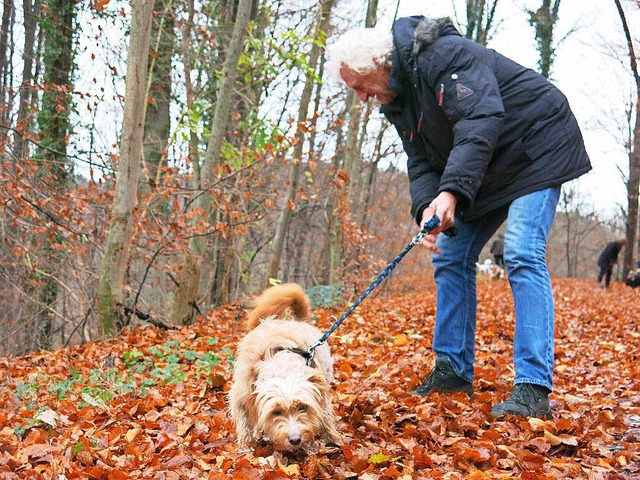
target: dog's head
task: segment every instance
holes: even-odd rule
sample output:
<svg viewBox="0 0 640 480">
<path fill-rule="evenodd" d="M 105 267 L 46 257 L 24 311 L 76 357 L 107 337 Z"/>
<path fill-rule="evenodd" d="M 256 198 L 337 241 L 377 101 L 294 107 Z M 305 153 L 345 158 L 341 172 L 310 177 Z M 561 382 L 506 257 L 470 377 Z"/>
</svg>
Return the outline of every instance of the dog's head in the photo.
<svg viewBox="0 0 640 480">
<path fill-rule="evenodd" d="M 256 382 L 249 414 L 255 421 L 256 432 L 260 435 L 265 434 L 273 444 L 276 449 L 292 451 L 306 448 L 312 444 L 316 438 L 323 436 L 325 429 L 326 408 L 331 408 L 328 387 L 322 374 L 312 368 L 306 368 L 298 372 L 285 376 L 267 377 Z"/>
</svg>

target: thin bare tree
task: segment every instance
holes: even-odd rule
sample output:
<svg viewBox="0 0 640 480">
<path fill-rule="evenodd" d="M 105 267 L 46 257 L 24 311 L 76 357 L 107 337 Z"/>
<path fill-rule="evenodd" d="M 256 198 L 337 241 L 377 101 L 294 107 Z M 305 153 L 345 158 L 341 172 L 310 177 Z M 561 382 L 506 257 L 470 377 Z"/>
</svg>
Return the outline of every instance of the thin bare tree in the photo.
<svg viewBox="0 0 640 480">
<path fill-rule="evenodd" d="M 633 267 L 633 263 L 636 246 L 636 239 L 638 232 L 638 219 L 640 179 L 640 78 L 633 41 L 624 10 L 622 7 L 620 0 L 614 0 L 619 14 L 627 43 L 630 62 L 630 69 L 636 86 L 635 125 L 633 131 L 633 147 L 630 152 L 629 159 L 629 173 L 627 181 L 627 196 L 628 206 L 627 210 L 626 231 L 627 246 L 625 250 L 623 269 L 623 278 L 626 278 L 628 273 Z M 636 5 L 640 8 L 640 3 L 636 1 Z"/>
<path fill-rule="evenodd" d="M 102 337 L 110 337 L 121 323 L 124 298 L 125 276 L 130 257 L 134 222 L 134 209 L 137 202 L 138 182 L 143 153 L 144 123 L 146 111 L 146 97 L 149 53 L 154 0 L 132 0 L 131 30 L 128 51 L 127 68 L 122 130 L 115 191 L 105 249 L 98 285 L 97 309 Z"/>
<path fill-rule="evenodd" d="M 302 158 L 305 136 L 305 129 L 301 128 L 308 120 L 309 106 L 311 102 L 315 78 L 310 72 L 315 72 L 317 67 L 321 48 L 318 43 L 323 37 L 329 26 L 330 15 L 336 0 L 324 0 L 320 2 L 315 21 L 312 29 L 311 36 L 314 40 L 309 57 L 308 69 L 298 111 L 297 122 L 298 126 L 294 148 L 291 168 L 289 176 L 289 183 L 276 229 L 273 252 L 266 273 L 266 283 L 272 278 L 277 278 L 280 267 L 286 237 L 289 231 L 297 194 L 300 173 L 302 166 Z"/>
<path fill-rule="evenodd" d="M 9 108 L 8 107 L 9 102 L 8 99 L 9 95 L 11 63 L 9 60 L 14 48 L 9 45 L 9 39 L 13 31 L 15 9 L 13 0 L 3 0 L 4 7 L 0 27 L 0 122 L 4 125 L 8 125 L 7 121 Z"/>
<path fill-rule="evenodd" d="M 41 0 L 23 0 L 24 28 L 25 32 L 23 56 L 23 68 L 22 79 L 20 88 L 19 103 L 16 127 L 16 131 L 13 148 L 15 158 L 23 158 L 27 153 L 25 138 L 31 131 L 32 102 L 34 71 L 34 62 L 35 44 L 38 27 L 36 19 L 40 17 L 41 11 Z"/>
<path fill-rule="evenodd" d="M 554 33 L 554 29 L 558 20 L 558 13 L 561 0 L 543 0 L 541 5 L 536 11 L 528 10 L 530 23 L 535 29 L 535 36 L 540 57 L 538 63 L 540 73 L 546 78 L 550 78 L 551 69 L 555 58 Z"/>
<path fill-rule="evenodd" d="M 153 186 L 161 183 L 162 169 L 166 162 L 167 154 L 166 150 L 169 143 L 170 123 L 170 107 L 172 91 L 172 59 L 175 52 L 176 35 L 174 29 L 174 12 L 175 8 L 173 0 L 160 0 L 155 3 L 155 9 L 151 40 L 151 56 L 149 68 L 147 114 L 145 118 L 145 125 L 144 160 L 149 184 Z"/>
<path fill-rule="evenodd" d="M 473 40 L 483 45 L 487 45 L 491 32 L 495 25 L 495 14 L 499 0 L 494 0 L 490 1 L 484 0 L 466 0 L 466 9 L 467 23 L 465 33 L 465 37 Z"/>
<path fill-rule="evenodd" d="M 202 189 L 195 200 L 194 206 L 203 212 L 203 218 L 208 219 L 214 215 L 214 202 L 209 189 L 214 182 L 220 162 L 225 133 L 228 126 L 230 113 L 240 57 L 243 50 L 247 29 L 253 6 L 253 0 L 238 0 L 232 36 L 227 50 L 219 84 L 211 126 L 211 131 L 203 163 L 201 167 L 199 183 L 195 187 Z M 198 236 L 193 236 L 190 242 L 190 253 L 185 256 L 184 263 L 170 319 L 175 323 L 180 324 L 189 324 L 193 317 L 202 273 L 202 261 L 206 251 L 206 243 L 205 238 Z"/>
</svg>

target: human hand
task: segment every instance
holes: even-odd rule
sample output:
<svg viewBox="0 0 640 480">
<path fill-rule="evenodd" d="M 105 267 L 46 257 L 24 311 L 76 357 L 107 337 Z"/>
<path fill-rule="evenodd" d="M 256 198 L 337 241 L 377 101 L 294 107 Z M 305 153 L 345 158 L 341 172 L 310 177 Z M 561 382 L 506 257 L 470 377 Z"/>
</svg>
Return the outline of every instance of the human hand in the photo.
<svg viewBox="0 0 640 480">
<path fill-rule="evenodd" d="M 440 252 L 436 245 L 436 241 L 439 233 L 447 230 L 454 226 L 455 211 L 457 200 L 455 196 L 450 192 L 444 191 L 439 194 L 423 212 L 421 221 L 421 225 L 430 220 L 434 215 L 438 215 L 441 224 L 422 238 L 421 244 L 433 252 L 439 254 Z"/>
</svg>

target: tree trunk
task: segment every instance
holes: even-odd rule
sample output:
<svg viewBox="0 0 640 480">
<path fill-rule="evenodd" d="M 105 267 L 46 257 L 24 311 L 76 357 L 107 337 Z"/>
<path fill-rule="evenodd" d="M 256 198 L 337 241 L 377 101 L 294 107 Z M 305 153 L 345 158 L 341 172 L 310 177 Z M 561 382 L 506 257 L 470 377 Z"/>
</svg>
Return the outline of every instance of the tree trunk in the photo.
<svg viewBox="0 0 640 480">
<path fill-rule="evenodd" d="M 213 216 L 213 201 L 207 189 L 213 181 L 220 159 L 225 132 L 228 125 L 233 91 L 237 74 L 238 63 L 243 49 L 245 36 L 253 5 L 253 0 L 239 0 L 232 36 L 225 58 L 211 126 L 211 132 L 201 172 L 200 184 L 196 187 L 206 190 L 201 192 L 195 202 L 195 207 L 201 209 L 204 213 L 204 218 L 209 219 Z M 180 324 L 191 321 L 192 313 L 185 316 L 184 312 L 188 310 L 188 305 L 195 305 L 197 294 L 179 291 L 188 287 L 181 284 L 178 288 L 178 292 L 171 316 L 172 322 Z M 190 244 L 191 255 L 197 259 L 191 263 L 194 267 L 190 274 L 194 276 L 194 281 L 199 285 L 202 272 L 202 259 L 205 254 L 205 247 L 203 237 L 192 237 Z"/>
<path fill-rule="evenodd" d="M 347 193 L 347 204 L 351 209 L 355 221 L 361 217 L 362 207 L 359 201 L 362 195 L 362 184 L 361 173 L 363 163 L 362 154 L 362 140 L 366 133 L 367 122 L 369 117 L 366 113 L 370 111 L 372 101 L 368 101 L 366 105 L 362 104 L 354 91 L 350 90 L 347 102 L 350 106 L 349 109 L 349 122 L 347 134 L 345 156 L 345 170 L 349 178 Z M 373 28 L 377 23 L 377 12 L 378 0 L 369 0 L 367 8 L 367 12 L 365 23 L 365 28 Z"/>
<path fill-rule="evenodd" d="M 0 97 L 0 120 L 3 125 L 8 125 L 8 102 L 10 82 L 11 82 L 9 73 L 10 69 L 9 53 L 10 51 L 8 42 L 9 36 L 9 32 L 13 30 L 13 25 L 14 7 L 13 0 L 3 0 L 4 5 L 2 19 L 0 27 L 0 86 L 1 90 Z M 2 138 L 3 145 L 7 140 Z M 2 133 L 3 138 L 6 134 Z"/>
<path fill-rule="evenodd" d="M 173 0 L 159 0 L 156 5 L 151 37 L 152 45 L 152 50 L 149 71 L 149 87 L 146 118 L 145 123 L 144 159 L 149 183 L 153 186 L 161 182 L 162 168 L 166 158 L 166 149 L 169 141 L 170 127 L 170 105 L 172 90 L 172 58 L 174 54 L 175 41 Z"/>
<path fill-rule="evenodd" d="M 75 11 L 75 0 L 51 0 L 45 16 L 41 21 L 42 34 L 46 40 L 42 60 L 44 66 L 42 104 L 37 117 L 40 130 L 40 140 L 37 152 L 37 158 L 47 160 L 40 163 L 38 175 L 60 192 L 67 192 L 71 169 L 66 156 L 72 86 L 71 82 L 74 55 L 73 38 Z M 62 269 L 62 256 L 54 246 L 62 241 L 57 234 L 42 236 L 37 236 L 36 240 L 41 248 L 39 255 L 40 271 L 37 275 L 39 284 L 38 298 L 42 307 L 38 316 L 38 348 L 50 348 L 56 308 L 59 292 L 59 286 L 56 279 Z"/>
<path fill-rule="evenodd" d="M 305 136 L 304 131 L 299 127 L 306 123 L 315 80 L 311 74 L 307 74 L 300 102 L 297 121 L 298 127 L 296 134 L 296 139 L 293 153 L 292 164 L 289 176 L 289 184 L 280 216 L 277 224 L 274 242 L 274 249 L 266 273 L 265 285 L 269 284 L 269 278 L 277 278 L 284 248 L 285 239 L 288 233 L 295 206 L 300 172 L 302 165 L 302 158 Z M 336 0 L 321 0 L 311 35 L 314 41 L 309 57 L 308 72 L 315 72 L 317 67 L 321 48 L 316 44 L 329 26 L 330 15 Z"/>
<path fill-rule="evenodd" d="M 25 34 L 24 39 L 23 70 L 16 126 L 16 132 L 14 140 L 14 157 L 20 159 L 27 156 L 27 149 L 24 137 L 30 133 L 32 123 L 30 118 L 32 107 L 31 103 L 32 97 L 33 68 L 34 52 L 37 24 L 36 19 L 39 18 L 41 10 L 41 0 L 23 0 L 24 28 Z"/>
<path fill-rule="evenodd" d="M 71 80 L 74 59 L 73 48 L 73 35 L 75 11 L 75 0 L 50 0 L 46 14 L 41 23 L 45 40 L 43 58 L 44 72 L 43 76 L 44 90 L 42 97 L 42 103 L 37 117 L 40 133 L 38 156 L 49 160 L 43 168 L 46 175 L 53 174 L 61 184 L 71 175 L 70 167 L 66 157 L 67 140 L 69 131 L 69 117 L 72 87 Z"/>
<path fill-rule="evenodd" d="M 335 198 L 330 198 L 327 202 L 328 227 L 323 250 L 323 283 L 332 284 L 339 280 L 340 275 L 338 270 L 343 251 L 342 232 L 342 218 L 346 213 L 345 208 L 352 208 L 353 219 L 361 219 L 367 217 L 359 200 L 362 198 L 361 173 L 362 160 L 361 153 L 362 139 L 366 131 L 366 121 L 361 123 L 362 111 L 362 104 L 353 91 L 349 90 L 347 94 L 345 113 L 349 118 L 345 142 L 345 149 L 336 153 L 335 164 L 333 170 L 337 172 L 341 160 L 348 179 L 348 184 L 339 191 L 334 190 Z M 365 28 L 373 28 L 377 23 L 377 12 L 378 0 L 370 0 L 368 3 L 365 24 Z M 359 130 L 362 130 L 362 136 L 358 136 Z M 339 140 L 338 145 L 343 144 Z"/>
<path fill-rule="evenodd" d="M 147 79 L 150 39 L 154 0 L 132 0 L 131 30 L 128 53 L 125 98 L 119 159 L 114 199 L 112 206 L 111 217 L 100 275 L 98 288 L 97 311 L 103 338 L 113 334 L 122 319 L 122 312 L 125 275 L 130 253 L 133 233 L 134 211 L 137 201 L 137 187 L 143 151 L 144 123 L 146 104 Z"/>
<path fill-rule="evenodd" d="M 340 161 L 343 154 L 342 147 L 344 144 L 343 130 L 344 118 L 346 115 L 346 108 L 338 117 L 336 124 L 338 125 L 336 133 L 336 151 L 332 158 L 332 162 L 330 170 L 330 182 L 328 187 L 330 192 L 325 201 L 323 207 L 326 217 L 326 228 L 319 259 L 320 283 L 328 285 L 333 283 L 336 268 L 336 263 L 334 263 L 334 249 L 339 249 L 339 242 L 336 241 L 339 229 L 340 221 L 336 212 L 336 205 L 338 201 L 339 192 L 337 191 L 338 179 L 336 178 L 340 167 Z"/>
<path fill-rule="evenodd" d="M 389 122 L 384 122 L 376 138 L 374 152 L 376 152 L 375 157 L 369 166 L 369 174 L 362 188 L 363 195 L 361 198 L 362 207 L 361 222 L 363 225 L 367 224 L 369 211 L 373 202 L 372 195 L 374 191 L 376 175 L 379 162 L 382 158 L 383 154 L 383 150 L 382 145 L 385 132 L 389 125 Z"/>
<path fill-rule="evenodd" d="M 569 185 L 564 185 L 559 204 L 562 213 L 557 222 L 559 226 L 564 222 L 563 228 L 564 232 L 564 245 L 566 265 L 566 276 L 575 278 L 578 277 L 578 268 L 580 260 L 580 254 L 585 251 L 583 244 L 589 244 L 589 236 L 594 229 L 595 222 L 592 220 L 597 217 L 595 211 L 583 203 L 575 189 Z"/>
<path fill-rule="evenodd" d="M 466 5 L 467 26 L 465 33 L 465 37 L 473 40 L 481 44 L 486 46 L 488 40 L 493 26 L 498 0 L 493 0 L 487 8 L 487 0 L 467 0 Z"/>
<path fill-rule="evenodd" d="M 344 165 L 344 169 L 348 175 L 347 196 L 347 204 L 352 207 L 355 213 L 358 209 L 354 199 L 358 199 L 359 195 L 360 177 L 362 161 L 360 148 L 359 136 L 358 136 L 361 124 L 362 111 L 364 106 L 353 90 L 350 90 L 347 97 L 349 120 L 346 138 L 346 143 Z"/>
<path fill-rule="evenodd" d="M 241 242 L 232 236 L 227 237 L 217 236 L 214 241 L 212 251 L 207 253 L 210 257 L 205 261 L 211 266 L 212 273 L 207 283 L 210 303 L 215 306 L 228 303 L 234 300 L 238 282 L 241 277 L 239 272 L 240 266 L 240 252 L 242 248 Z M 243 93 L 233 92 L 231 99 L 231 110 L 236 118 L 246 119 L 259 118 L 258 111 L 259 98 L 268 80 L 260 71 L 257 77 L 238 78 L 235 89 Z M 259 15 L 259 0 L 253 0 L 249 19 L 251 23 L 251 34 L 254 41 L 246 45 L 245 55 L 251 59 L 256 54 L 256 50 L 269 43 L 264 41 L 264 28 L 269 20 L 265 15 L 266 11 Z M 238 128 L 238 135 L 229 135 L 227 128 L 225 141 L 232 145 L 241 151 L 250 146 L 244 128 Z M 227 198 L 227 203 L 235 205 L 242 201 L 238 195 L 239 190 L 226 182 L 220 193 Z M 220 221 L 221 212 L 216 212 L 215 222 Z M 232 222 L 228 217 L 224 222 L 229 226 Z"/>
<path fill-rule="evenodd" d="M 627 242 L 624 259 L 623 268 L 623 278 L 627 277 L 628 273 L 633 267 L 636 242 L 636 237 L 638 233 L 638 219 L 640 179 L 640 78 L 633 41 L 628 25 L 624 11 L 619 0 L 614 0 L 620 17 L 627 42 L 630 60 L 630 68 L 636 84 L 636 100 L 635 123 L 633 131 L 633 138 L 629 161 L 629 173 L 627 185 L 627 192 L 628 206 L 626 226 L 626 236 Z"/>
<path fill-rule="evenodd" d="M 542 0 L 542 4 L 536 12 L 529 10 L 530 24 L 535 27 L 535 36 L 540 57 L 538 64 L 540 73 L 546 78 L 550 78 L 550 74 L 555 57 L 555 50 L 553 43 L 554 28 L 558 19 L 558 12 L 561 0 Z"/>
</svg>

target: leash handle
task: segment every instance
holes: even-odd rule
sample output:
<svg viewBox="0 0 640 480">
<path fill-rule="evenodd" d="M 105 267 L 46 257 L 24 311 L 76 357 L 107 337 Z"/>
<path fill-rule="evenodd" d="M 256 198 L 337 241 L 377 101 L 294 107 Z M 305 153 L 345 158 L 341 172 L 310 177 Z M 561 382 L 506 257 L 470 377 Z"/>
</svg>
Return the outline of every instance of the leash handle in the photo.
<svg viewBox="0 0 640 480">
<path fill-rule="evenodd" d="M 355 309 L 392 271 L 410 250 L 416 245 L 430 232 L 440 225 L 440 218 L 435 214 L 429 221 L 425 222 L 421 230 L 395 259 L 389 263 L 385 269 L 377 276 L 365 291 L 330 328 L 319 340 L 309 346 L 307 362 L 309 366 L 314 357 L 315 349 L 324 343 L 328 338 Z M 444 233 L 450 236 L 457 234 L 452 227 Z"/>
</svg>

